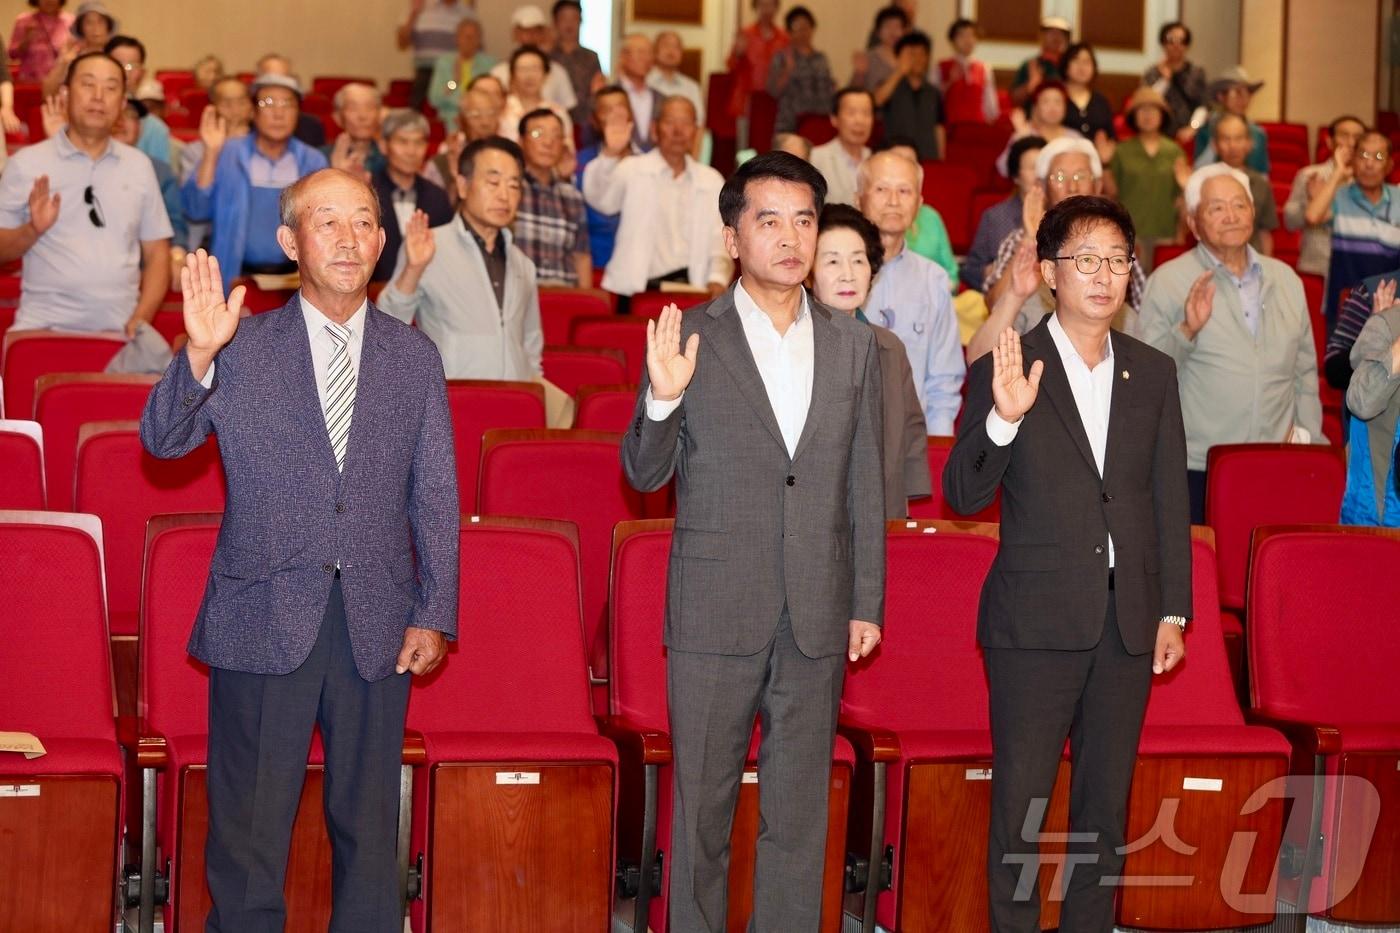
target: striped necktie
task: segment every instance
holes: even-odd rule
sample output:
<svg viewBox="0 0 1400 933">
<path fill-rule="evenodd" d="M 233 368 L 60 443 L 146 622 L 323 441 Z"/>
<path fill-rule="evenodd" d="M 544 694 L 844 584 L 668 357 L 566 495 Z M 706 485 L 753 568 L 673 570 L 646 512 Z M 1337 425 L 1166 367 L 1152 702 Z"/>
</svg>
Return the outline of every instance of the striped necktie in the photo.
<svg viewBox="0 0 1400 933">
<path fill-rule="evenodd" d="M 349 328 L 335 323 L 327 323 L 325 329 L 335 343 L 328 369 L 324 413 L 329 437 L 339 470 L 343 470 L 355 399 L 356 377 L 350 356 L 349 347 L 351 332 Z"/>
</svg>

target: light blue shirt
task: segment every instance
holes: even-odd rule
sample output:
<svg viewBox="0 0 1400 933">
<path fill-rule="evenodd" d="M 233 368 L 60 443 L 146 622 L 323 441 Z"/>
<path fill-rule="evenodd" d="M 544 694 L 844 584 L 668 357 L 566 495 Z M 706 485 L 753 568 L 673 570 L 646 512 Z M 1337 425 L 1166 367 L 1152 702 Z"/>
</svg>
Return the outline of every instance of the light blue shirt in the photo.
<svg viewBox="0 0 1400 933">
<path fill-rule="evenodd" d="M 925 415 L 929 434 L 951 436 L 962 399 L 960 393 L 966 370 L 957 321 L 952 305 L 948 275 L 939 265 L 905 248 L 892 259 L 885 262 L 873 284 L 865 306 L 865 313 L 869 320 L 894 332 L 905 345 L 917 394 Z"/>
<path fill-rule="evenodd" d="M 21 297 L 14 329 L 50 328 L 90 332 L 122 330 L 140 299 L 141 243 L 171 239 L 172 229 L 151 160 L 135 148 L 110 140 L 104 153 L 94 160 L 71 143 L 66 130 L 16 152 L 0 177 L 0 228 L 18 228 L 30 220 L 28 199 L 36 176 L 48 175 L 51 193 L 60 195 L 59 219 L 24 254 Z M 91 186 L 96 204 L 85 202 L 85 191 Z M 97 227 L 89 217 L 95 209 L 104 226 Z"/>
<path fill-rule="evenodd" d="M 1226 266 L 1203 244 L 1197 244 L 1207 266 L 1216 269 L 1235 285 L 1240 299 L 1242 314 L 1246 325 L 1253 336 L 1258 337 L 1260 319 L 1263 313 L 1262 298 L 1263 273 L 1258 254 L 1252 246 L 1246 246 L 1247 265 L 1244 276 L 1237 276 Z"/>
</svg>

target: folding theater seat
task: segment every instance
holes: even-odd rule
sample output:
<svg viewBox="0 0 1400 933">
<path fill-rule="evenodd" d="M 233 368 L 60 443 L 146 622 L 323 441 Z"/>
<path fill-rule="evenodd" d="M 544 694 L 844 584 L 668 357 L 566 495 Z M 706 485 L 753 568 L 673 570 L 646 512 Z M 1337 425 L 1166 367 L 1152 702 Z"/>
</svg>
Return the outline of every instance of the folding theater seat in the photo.
<svg viewBox="0 0 1400 933">
<path fill-rule="evenodd" d="M 537 430 L 499 430 L 487 432 L 483 441 L 477 504 L 482 515 L 546 518 L 569 521 L 577 525 L 582 567 L 584 632 L 591 674 L 599 683 L 608 676 L 607 621 L 608 574 L 613 530 L 616 523 L 662 514 L 666 491 L 645 496 L 631 487 L 623 474 L 619 452 L 619 434 L 595 431 Z M 600 689 L 596 697 L 600 711 L 605 700 Z"/>
<path fill-rule="evenodd" d="M 620 918 L 636 931 L 667 932 L 668 924 L 669 851 L 673 819 L 671 757 L 666 689 L 666 662 L 662 640 L 672 521 L 649 520 L 619 524 L 614 535 L 610 609 L 612 674 L 605 731 L 618 745 L 621 760 L 618 823 L 618 868 L 620 892 L 632 902 L 619 905 Z M 756 727 L 735 813 L 731 839 L 728 909 L 728 930 L 744 931 L 752 910 L 752 884 L 758 824 L 757 765 L 758 731 Z M 842 929 L 842 896 L 847 817 L 855 756 L 849 743 L 838 735 L 834 749 L 828 814 L 829 824 L 823 887 L 822 932 L 833 933 Z"/>
<path fill-rule="evenodd" d="M 967 522 L 911 521 L 888 524 L 885 640 L 871 659 L 848 669 L 840 729 L 856 747 L 859 761 L 848 847 L 870 866 L 863 892 L 848 899 L 847 911 L 860 915 L 868 932 L 877 921 L 885 930 L 975 933 L 988 930 L 986 867 L 991 798 L 991 740 L 984 666 L 975 633 L 980 590 L 997 551 L 997 526 Z M 1063 843 L 1047 838 L 1039 871 L 1043 926 L 1056 926 L 1059 903 L 1051 894 Z M 1044 834 L 1064 834 L 1068 823 L 1068 773 L 1063 763 L 1045 818 Z"/>
<path fill-rule="evenodd" d="M 626 315 L 613 315 L 577 318 L 572 322 L 569 344 L 578 347 L 601 347 L 619 350 L 623 353 L 625 369 L 628 375 L 619 382 L 628 382 L 638 380 L 645 362 L 646 344 L 646 330 L 649 319 L 636 314 Z"/>
<path fill-rule="evenodd" d="M 572 320 L 582 316 L 601 316 L 613 313 L 613 299 L 610 293 L 592 288 L 540 287 L 539 292 L 539 304 L 545 345 L 567 344 Z"/>
<path fill-rule="evenodd" d="M 416 683 L 408 705 L 408 727 L 422 735 L 427 765 L 414 772 L 414 813 L 411 845 L 422 881 L 422 896 L 410 904 L 414 931 L 538 931 L 542 933 L 598 933 L 608 928 L 611 903 L 616 749 L 600 735 L 592 717 L 580 611 L 578 540 L 570 523 L 526 519 L 472 518 L 463 520 L 460 533 L 461 599 L 458 638 L 441 668 Z"/>
<path fill-rule="evenodd" d="M 4 482 L 0 484 L 0 510 L 43 510 L 46 504 L 43 441 L 43 429 L 37 422 L 0 419 L 0 476 L 4 476 Z"/>
<path fill-rule="evenodd" d="M 958 254 L 965 253 L 971 244 L 973 231 L 970 227 L 971 209 L 973 193 L 978 183 L 978 173 L 972 168 L 956 162 L 926 161 L 921 163 L 923 171 L 922 199 L 939 213 L 945 225 L 952 248 Z"/>
<path fill-rule="evenodd" d="M 76 334 L 42 330 L 6 332 L 3 343 L 4 409 L 10 418 L 28 418 L 33 417 L 36 381 L 43 374 L 59 372 L 101 372 L 126 342 L 120 334 Z"/>
<path fill-rule="evenodd" d="M 960 516 L 944 500 L 942 489 L 942 473 L 955 442 L 954 437 L 930 435 L 927 440 L 927 449 L 932 493 L 930 497 L 914 500 L 909 503 L 909 517 L 916 519 L 939 519 L 953 521 L 999 522 L 999 511 L 1000 491 L 991 505 L 972 516 Z"/>
<path fill-rule="evenodd" d="M 73 508 L 73 500 L 77 440 L 80 427 L 86 422 L 140 420 L 149 393 L 159 377 L 153 375 L 89 373 L 52 373 L 40 377 L 35 384 L 34 417 L 44 427 L 46 473 L 50 508 L 65 511 Z"/>
<path fill-rule="evenodd" d="M 635 294 L 631 297 L 630 312 L 633 316 L 657 319 L 664 308 L 673 303 L 683 312 L 709 301 L 709 295 L 705 292 L 683 291 L 678 292 L 668 291 L 646 291 Z M 636 378 L 635 372 L 630 378 Z"/>
<path fill-rule="evenodd" d="M 544 387 L 534 382 L 473 380 L 448 380 L 447 397 L 453 428 L 460 511 L 467 514 L 476 512 L 476 494 L 483 433 L 489 429 L 522 428 L 542 429 L 547 426 Z"/>
<path fill-rule="evenodd" d="M 0 752 L 0 873 L 7 887 L 0 901 L 0 930 L 45 933 L 113 929 L 121 810 L 122 763 L 116 735 L 102 581 L 101 525 L 93 516 L 0 510 L 0 626 L 5 642 L 0 654 L 0 680 L 5 684 L 0 709 L 0 730 L 30 732 L 41 741 L 47 753 L 31 760 L 16 752 Z"/>
<path fill-rule="evenodd" d="M 542 366 L 545 378 L 570 395 L 576 395 L 579 388 L 584 385 L 606 385 L 625 384 L 639 377 L 639 373 L 630 373 L 627 367 L 625 355 L 619 350 L 602 347 L 547 346 L 542 352 Z"/>
<path fill-rule="evenodd" d="M 1395 627 L 1400 599 L 1400 532 L 1393 529 L 1293 525 L 1256 529 L 1249 571 L 1248 617 L 1251 690 L 1254 717 L 1282 729 L 1293 744 L 1293 803 L 1281 863 L 1280 900 L 1304 912 L 1337 923 L 1400 925 L 1400 732 L 1400 643 Z"/>
<path fill-rule="evenodd" d="M 623 432 L 629 429 L 635 409 L 637 389 L 634 385 L 594 385 L 581 387 L 578 394 L 573 427 L 577 429 Z"/>
<path fill-rule="evenodd" d="M 1158 930 L 1199 930 L 1244 927 L 1272 921 L 1275 907 L 1274 871 L 1284 820 L 1284 805 L 1279 797 L 1255 807 L 1255 793 L 1287 774 L 1290 748 L 1277 730 L 1246 724 L 1238 702 L 1221 630 L 1212 529 L 1196 527 L 1192 543 L 1193 616 L 1185 636 L 1187 658 L 1170 673 L 1153 678 L 1129 803 L 1126 860 L 1118 910 L 1120 926 Z"/>
</svg>

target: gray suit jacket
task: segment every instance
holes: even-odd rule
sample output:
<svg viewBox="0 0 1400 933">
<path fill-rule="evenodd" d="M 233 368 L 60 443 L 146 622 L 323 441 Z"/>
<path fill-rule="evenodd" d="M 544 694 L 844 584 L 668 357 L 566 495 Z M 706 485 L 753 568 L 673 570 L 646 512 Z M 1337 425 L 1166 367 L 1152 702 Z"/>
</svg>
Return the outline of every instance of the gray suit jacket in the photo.
<svg viewBox="0 0 1400 933">
<path fill-rule="evenodd" d="M 884 516 L 881 438 L 881 383 L 877 345 L 870 327 L 809 299 L 813 328 L 814 370 L 811 406 L 794 456 L 790 458 L 742 328 L 731 290 L 683 316 L 682 341 L 701 335 L 696 368 L 681 405 L 664 421 L 646 417 L 647 373 L 643 371 L 632 428 L 623 438 L 621 456 L 628 479 L 638 490 L 656 490 L 676 475 L 678 504 L 669 571 L 665 643 L 671 649 L 737 655 L 755 654 L 770 641 L 786 604 L 798 649 L 813 659 L 845 651 L 850 619 L 882 622 L 884 589 Z"/>
<path fill-rule="evenodd" d="M 913 380 L 912 370 L 903 341 L 891 331 L 878 325 L 869 324 L 877 340 L 882 376 L 884 481 L 886 519 L 897 520 L 908 517 L 908 499 L 930 496 L 931 484 L 927 448 L 927 425 Z"/>
<path fill-rule="evenodd" d="M 227 483 L 227 505 L 207 585 L 189 645 L 189 653 L 214 667 L 255 673 L 284 674 L 298 667 L 313 648 L 339 561 L 349 633 L 358 671 L 370 682 L 391 674 L 407 626 L 435 629 L 456 637 L 459 517 L 452 430 L 440 357 L 428 338 L 370 306 L 366 316 L 352 425 L 343 474 L 337 470 L 317 392 L 308 337 L 298 295 L 281 310 L 242 320 L 234 339 L 217 355 L 213 386 L 207 390 L 192 376 L 186 352 L 178 353 L 148 399 L 141 423 L 142 444 L 156 457 L 179 458 L 216 433 Z"/>
</svg>

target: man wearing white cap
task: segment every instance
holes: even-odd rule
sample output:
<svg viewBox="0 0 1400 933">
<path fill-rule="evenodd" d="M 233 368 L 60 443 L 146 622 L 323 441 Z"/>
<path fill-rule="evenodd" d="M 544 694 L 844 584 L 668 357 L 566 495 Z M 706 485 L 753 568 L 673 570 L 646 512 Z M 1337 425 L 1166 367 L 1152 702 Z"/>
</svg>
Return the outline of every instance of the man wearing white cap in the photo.
<svg viewBox="0 0 1400 933">
<path fill-rule="evenodd" d="M 1022 63 L 1015 75 L 1010 97 L 1018 105 L 1023 104 L 1042 81 L 1063 79 L 1060 69 L 1060 59 L 1070 42 L 1072 29 L 1070 23 L 1063 17 L 1049 16 L 1042 19 L 1040 29 L 1041 47 L 1036 55 Z"/>
<path fill-rule="evenodd" d="M 512 38 L 516 48 L 527 45 L 536 46 L 548 54 L 553 47 L 547 18 L 542 9 L 535 5 L 525 5 L 517 8 L 512 15 Z M 549 68 L 540 94 L 544 100 L 558 105 L 567 112 L 574 109 L 578 102 L 567 68 Z M 506 56 L 490 71 L 505 87 L 510 88 L 510 56 Z"/>
</svg>

